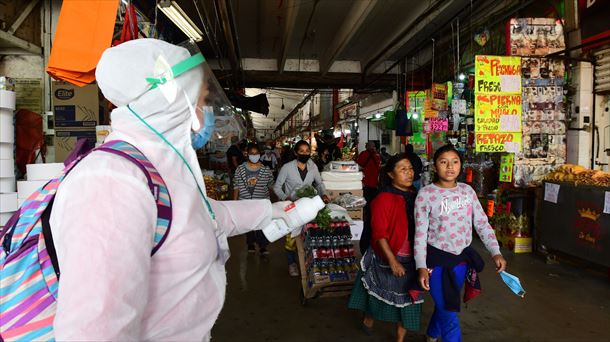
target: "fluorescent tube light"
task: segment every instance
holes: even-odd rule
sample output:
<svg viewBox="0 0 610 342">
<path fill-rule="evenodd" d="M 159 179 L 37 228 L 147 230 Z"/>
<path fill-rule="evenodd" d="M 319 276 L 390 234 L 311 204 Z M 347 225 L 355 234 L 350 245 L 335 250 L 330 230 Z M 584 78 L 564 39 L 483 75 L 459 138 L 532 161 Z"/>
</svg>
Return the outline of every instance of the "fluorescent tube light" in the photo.
<svg viewBox="0 0 610 342">
<path fill-rule="evenodd" d="M 179 6 L 175 1 L 171 1 L 170 6 L 162 6 L 161 2 L 157 6 L 177 27 L 191 39 L 198 42 L 203 40 L 202 31 L 196 26 Z"/>
</svg>

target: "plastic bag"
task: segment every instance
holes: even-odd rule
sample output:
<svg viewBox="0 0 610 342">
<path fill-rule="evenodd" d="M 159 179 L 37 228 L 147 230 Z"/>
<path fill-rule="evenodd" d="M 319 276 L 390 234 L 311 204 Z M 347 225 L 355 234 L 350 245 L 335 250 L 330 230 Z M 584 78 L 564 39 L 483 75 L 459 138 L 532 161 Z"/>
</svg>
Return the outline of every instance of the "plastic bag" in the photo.
<svg viewBox="0 0 610 342">
<path fill-rule="evenodd" d="M 360 196 L 356 196 L 349 194 L 343 194 L 334 199 L 332 202 L 344 208 L 349 210 L 354 209 L 359 209 L 364 207 L 367 203 L 364 197 Z"/>
</svg>

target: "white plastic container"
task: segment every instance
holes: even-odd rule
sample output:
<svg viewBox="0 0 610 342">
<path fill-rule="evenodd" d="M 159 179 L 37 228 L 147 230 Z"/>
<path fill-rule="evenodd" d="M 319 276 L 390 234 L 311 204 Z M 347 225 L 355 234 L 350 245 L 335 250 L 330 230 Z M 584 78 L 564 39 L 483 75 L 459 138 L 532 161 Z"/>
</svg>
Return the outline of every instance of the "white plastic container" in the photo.
<svg viewBox="0 0 610 342">
<path fill-rule="evenodd" d="M 8 109 L 12 111 L 15 110 L 16 100 L 16 94 L 14 91 L 4 90 L 0 90 L 0 108 Z"/>
<path fill-rule="evenodd" d="M 13 149 L 14 151 L 14 144 L 10 143 L 0 143 L 0 160 L 13 160 L 14 158 Z"/>
<path fill-rule="evenodd" d="M 4 177 L 0 178 L 0 193 L 6 193 L 15 192 L 16 188 L 16 184 L 15 177 Z"/>
<path fill-rule="evenodd" d="M 10 144 L 14 144 L 15 140 L 15 134 L 14 130 L 15 130 L 13 122 L 13 109 L 0 108 L 0 142 Z"/>
<path fill-rule="evenodd" d="M 359 166 L 353 161 L 331 161 L 330 171 L 335 172 L 359 172 Z"/>
<path fill-rule="evenodd" d="M 17 194 L 18 193 L 15 192 L 11 193 L 4 193 L 0 194 L 0 212 L 3 213 L 10 213 L 15 212 L 18 208 L 18 201 Z"/>
<path fill-rule="evenodd" d="M 0 177 L 4 178 L 9 177 L 13 177 L 15 176 L 14 171 L 14 160 L 12 159 L 8 159 L 4 160 L 0 160 Z"/>
<path fill-rule="evenodd" d="M 0 213 L 0 227 L 3 227 L 6 223 L 12 216 L 15 213 L 13 212 L 9 212 L 5 213 Z"/>
<path fill-rule="evenodd" d="M 29 198 L 30 195 L 35 192 L 49 182 L 47 180 L 43 180 L 41 181 L 19 181 L 17 182 L 17 186 L 18 198 L 21 199 L 25 199 Z"/>
<path fill-rule="evenodd" d="M 273 242 L 289 234 L 295 229 L 311 221 L 316 217 L 318 212 L 326 206 L 319 195 L 312 198 L 302 198 L 285 207 L 284 210 L 290 222 L 286 222 L 282 219 L 275 219 L 266 227 L 261 230 L 270 242 Z"/>
<path fill-rule="evenodd" d="M 45 164 L 30 164 L 26 165 L 27 180 L 31 181 L 35 181 L 50 180 L 60 175 L 64 168 L 64 163 L 47 163 Z"/>
</svg>

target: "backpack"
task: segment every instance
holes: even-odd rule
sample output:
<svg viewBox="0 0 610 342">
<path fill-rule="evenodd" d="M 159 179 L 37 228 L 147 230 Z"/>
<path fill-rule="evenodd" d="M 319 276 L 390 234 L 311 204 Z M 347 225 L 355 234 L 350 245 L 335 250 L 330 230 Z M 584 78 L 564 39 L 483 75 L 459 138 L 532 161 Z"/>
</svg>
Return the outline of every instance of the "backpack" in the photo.
<svg viewBox="0 0 610 342">
<path fill-rule="evenodd" d="M 60 270 L 58 265 L 48 220 L 56 192 L 61 183 L 73 168 L 90 153 L 86 153 L 78 158 L 66 167 L 60 176 L 52 180 L 31 195 L 7 223 L 0 235 L 0 272 L 2 279 L 0 286 L 0 341 L 17 340 L 30 341 L 35 340 L 54 341 L 53 325 L 56 312 Z M 157 209 L 157 217 L 153 248 L 151 252 L 151 257 L 161 247 L 171 227 L 172 213 L 171 199 L 167 188 L 159 173 L 146 157 L 132 145 L 123 141 L 110 141 L 93 150 L 108 152 L 123 157 L 138 166 L 146 176 L 149 187 L 156 201 Z"/>
</svg>

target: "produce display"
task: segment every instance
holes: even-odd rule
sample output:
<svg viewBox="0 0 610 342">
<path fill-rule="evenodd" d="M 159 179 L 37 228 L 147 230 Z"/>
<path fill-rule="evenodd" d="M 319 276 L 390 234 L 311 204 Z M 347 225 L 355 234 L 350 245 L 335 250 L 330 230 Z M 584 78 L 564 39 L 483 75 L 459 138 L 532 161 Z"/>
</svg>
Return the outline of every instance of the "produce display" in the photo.
<svg viewBox="0 0 610 342">
<path fill-rule="evenodd" d="M 207 175 L 203 177 L 206 189 L 207 195 L 210 198 L 216 200 L 225 200 L 229 199 L 229 187 L 228 183 L 224 181 L 220 176 L 214 176 Z"/>
<path fill-rule="evenodd" d="M 579 186 L 579 184 L 603 187 L 610 187 L 610 173 L 597 170 L 591 170 L 579 165 L 566 164 L 559 167 L 554 171 L 548 174 L 544 179 L 551 181 L 572 182 Z"/>
<path fill-rule="evenodd" d="M 328 228 L 323 228 L 319 223 L 310 223 L 306 225 L 303 234 L 305 254 L 305 266 L 307 273 L 308 285 L 321 284 L 354 280 L 358 270 L 349 222 L 343 221 L 332 221 Z"/>
</svg>

